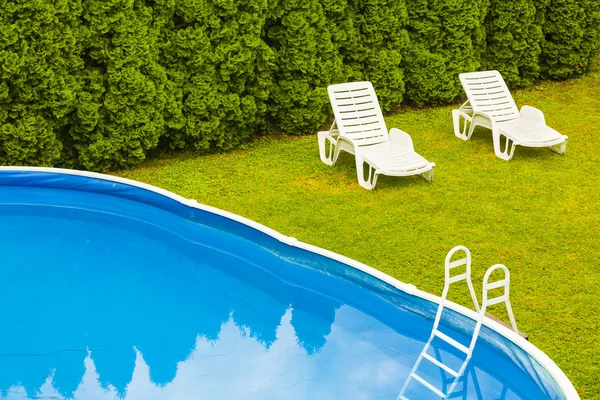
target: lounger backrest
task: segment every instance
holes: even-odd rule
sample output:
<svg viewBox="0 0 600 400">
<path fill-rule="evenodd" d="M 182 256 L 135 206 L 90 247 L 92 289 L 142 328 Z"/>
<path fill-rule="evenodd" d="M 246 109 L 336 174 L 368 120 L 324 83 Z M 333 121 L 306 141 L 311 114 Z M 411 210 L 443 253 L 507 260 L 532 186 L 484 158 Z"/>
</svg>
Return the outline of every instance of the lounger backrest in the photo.
<svg viewBox="0 0 600 400">
<path fill-rule="evenodd" d="M 497 70 L 479 72 L 463 73 L 459 75 L 460 81 L 466 93 L 471 106 L 474 111 L 484 112 L 493 117 L 496 122 L 508 121 L 519 117 L 520 113 L 502 77 Z"/>
<path fill-rule="evenodd" d="M 369 81 L 363 82 L 355 82 L 332 85 L 328 87 L 329 98 L 340 134 L 351 139 L 359 146 L 370 145 L 380 143 L 388 140 L 388 131 L 373 86 Z"/>
</svg>

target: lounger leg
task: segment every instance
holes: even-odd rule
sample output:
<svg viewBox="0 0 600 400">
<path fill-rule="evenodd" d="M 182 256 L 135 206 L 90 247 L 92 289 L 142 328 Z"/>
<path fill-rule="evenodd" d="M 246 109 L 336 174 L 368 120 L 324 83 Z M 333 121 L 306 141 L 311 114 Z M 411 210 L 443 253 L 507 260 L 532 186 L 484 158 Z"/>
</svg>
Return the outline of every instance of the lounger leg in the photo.
<svg viewBox="0 0 600 400">
<path fill-rule="evenodd" d="M 496 156 L 504 160 L 509 161 L 512 159 L 516 146 L 513 140 L 509 139 L 507 136 L 503 135 L 498 132 L 493 132 L 494 149 Z M 504 149 L 501 147 L 504 141 Z"/>
<path fill-rule="evenodd" d="M 431 182 L 434 178 L 434 167 L 432 167 L 431 170 L 428 171 L 420 175 L 428 182 Z"/>
<path fill-rule="evenodd" d="M 368 190 L 374 190 L 377 181 L 378 175 L 375 170 L 370 164 L 366 163 L 362 157 L 358 156 L 356 158 L 356 165 L 358 180 L 360 185 L 364 188 Z M 368 176 L 369 177 L 365 178 L 364 164 L 367 164 L 368 170 Z"/>
<path fill-rule="evenodd" d="M 333 152 L 333 156 L 332 165 L 335 165 L 339 157 L 339 155 L 342 149 L 342 147 L 340 144 L 336 144 L 336 145 Z"/>
<path fill-rule="evenodd" d="M 327 131 L 319 131 L 318 134 L 318 140 L 321 160 L 326 164 L 332 166 L 335 164 L 335 160 L 334 156 L 336 145 L 336 141 L 331 137 Z"/>
<path fill-rule="evenodd" d="M 374 173 L 373 176 L 371 185 L 373 191 L 374 190 L 379 176 L 379 174 L 375 172 L 374 168 L 373 171 Z"/>
<path fill-rule="evenodd" d="M 472 124 L 472 118 L 467 114 L 462 111 L 458 110 L 452 110 L 452 115 L 453 119 L 454 129 L 455 136 L 463 140 L 469 140 L 473 132 L 474 127 Z M 462 127 L 461 124 L 461 117 L 462 119 Z"/>
<path fill-rule="evenodd" d="M 567 142 L 567 140 L 566 140 L 562 143 L 557 145 L 551 146 L 548 148 L 552 151 L 559 154 L 564 154 L 566 150 Z"/>
</svg>

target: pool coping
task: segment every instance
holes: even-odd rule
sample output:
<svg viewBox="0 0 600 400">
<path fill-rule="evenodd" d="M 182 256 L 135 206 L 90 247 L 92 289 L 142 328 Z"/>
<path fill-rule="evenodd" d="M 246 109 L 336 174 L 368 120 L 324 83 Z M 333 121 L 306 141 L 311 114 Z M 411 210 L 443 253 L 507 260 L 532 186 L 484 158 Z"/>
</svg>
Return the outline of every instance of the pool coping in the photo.
<svg viewBox="0 0 600 400">
<path fill-rule="evenodd" d="M 266 226 L 249 219 L 230 212 L 200 203 L 193 199 L 189 199 L 158 187 L 129 179 L 105 174 L 85 171 L 43 167 L 22 167 L 0 166 L 0 171 L 33 172 L 40 172 L 79 176 L 124 184 L 153 192 L 190 207 L 214 214 L 248 226 L 273 238 L 287 245 L 305 250 L 335 260 L 372 276 L 406 293 L 434 303 L 439 305 L 440 297 L 417 289 L 414 285 L 405 283 L 363 263 L 322 248 L 302 242 L 293 237 L 284 235 Z M 560 389 L 568 400 L 575 400 L 580 398 L 572 383 L 560 368 L 542 351 L 507 327 L 487 317 L 483 321 L 483 325 L 500 334 L 521 348 L 543 366 L 555 380 Z M 476 321 L 479 316 L 475 311 L 450 301 L 446 300 L 445 306 Z"/>
</svg>

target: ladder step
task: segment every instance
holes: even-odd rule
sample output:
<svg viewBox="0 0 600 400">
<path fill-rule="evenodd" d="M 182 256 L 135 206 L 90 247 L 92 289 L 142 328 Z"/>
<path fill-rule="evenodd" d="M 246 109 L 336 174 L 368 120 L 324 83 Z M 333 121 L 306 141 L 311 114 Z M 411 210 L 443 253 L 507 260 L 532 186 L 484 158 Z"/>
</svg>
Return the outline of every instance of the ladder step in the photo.
<svg viewBox="0 0 600 400">
<path fill-rule="evenodd" d="M 501 296 L 491 299 L 487 299 L 486 302 L 487 306 L 489 306 L 497 304 L 502 302 L 506 302 L 508 299 L 509 298 L 505 295 L 501 295 Z"/>
<path fill-rule="evenodd" d="M 448 284 L 451 284 L 456 282 L 459 281 L 467 279 L 467 274 L 465 273 L 461 274 L 459 274 L 449 278 L 448 280 Z"/>
<path fill-rule="evenodd" d="M 492 283 L 489 283 L 485 286 L 486 290 L 491 290 L 502 287 L 508 285 L 508 282 L 506 278 Z"/>
<path fill-rule="evenodd" d="M 459 350 L 466 354 L 470 354 L 470 349 L 445 334 L 438 330 L 435 330 L 433 334 Z"/>
<path fill-rule="evenodd" d="M 444 393 L 439 390 L 429 383 L 426 380 L 415 373 L 412 373 L 411 376 L 412 377 L 437 395 L 442 398 L 446 398 L 445 397 Z"/>
<path fill-rule="evenodd" d="M 453 376 L 456 377 L 458 376 L 458 373 L 449 367 L 439 361 L 435 358 L 424 352 L 423 357 L 431 362 L 440 368 L 441 368 Z"/>
<path fill-rule="evenodd" d="M 466 265 L 467 263 L 467 259 L 465 258 L 466 259 L 462 259 L 451 262 L 448 265 L 449 268 L 454 268 L 462 265 Z"/>
</svg>

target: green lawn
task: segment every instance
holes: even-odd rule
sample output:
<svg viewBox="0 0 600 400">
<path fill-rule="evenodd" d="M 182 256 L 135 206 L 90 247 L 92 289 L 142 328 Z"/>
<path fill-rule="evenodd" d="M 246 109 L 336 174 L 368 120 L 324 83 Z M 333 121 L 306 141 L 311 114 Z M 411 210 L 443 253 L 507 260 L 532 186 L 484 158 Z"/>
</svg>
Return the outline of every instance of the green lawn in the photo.
<svg viewBox="0 0 600 400">
<path fill-rule="evenodd" d="M 544 149 L 517 148 L 513 161 L 507 162 L 494 156 L 490 131 L 477 131 L 471 141 L 465 142 L 453 136 L 450 107 L 423 109 L 403 109 L 387 118 L 388 128 L 397 127 L 411 133 L 416 151 L 437 164 L 435 179 L 431 184 L 417 177 L 401 178 L 381 177 L 375 192 L 366 191 L 357 184 L 353 157 L 346 154 L 335 167 L 326 166 L 319 159 L 316 135 L 258 140 L 242 149 L 224 154 L 201 156 L 182 154 L 148 162 L 138 169 L 115 173 L 121 176 L 149 183 L 213 206 L 242 215 L 300 240 L 356 259 L 426 291 L 440 294 L 443 286 L 443 263 L 446 253 L 455 245 L 463 244 L 472 251 L 474 282 L 479 293 L 484 272 L 491 264 L 502 263 L 509 267 L 512 277 L 512 304 L 520 330 L 529 334 L 532 342 L 552 358 L 572 381 L 582 398 L 600 398 L 600 137 L 600 63 L 584 78 L 560 83 L 543 83 L 530 89 L 513 93 L 518 105 L 528 104 L 543 110 L 548 124 L 569 137 L 566 154 L 561 156 Z M 453 299 L 466 304 L 467 295 L 465 291 Z"/>
</svg>

